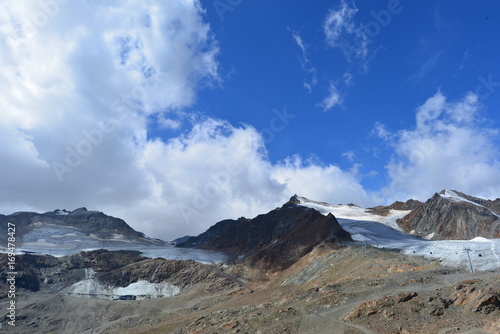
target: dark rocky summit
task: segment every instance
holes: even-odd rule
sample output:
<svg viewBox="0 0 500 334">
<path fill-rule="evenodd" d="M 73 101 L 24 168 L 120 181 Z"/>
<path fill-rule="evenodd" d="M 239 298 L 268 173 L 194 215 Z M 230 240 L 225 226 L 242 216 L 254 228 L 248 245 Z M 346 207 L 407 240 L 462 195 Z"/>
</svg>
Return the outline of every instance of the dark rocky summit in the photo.
<svg viewBox="0 0 500 334">
<path fill-rule="evenodd" d="M 205 232 L 196 237 L 192 237 L 176 246 L 181 247 L 196 247 L 204 249 L 220 251 L 242 257 L 244 261 L 265 269 L 282 270 L 287 268 L 318 245 L 322 243 L 336 245 L 348 241 L 352 241 L 350 234 L 343 230 L 336 219 L 332 214 L 324 215 L 315 210 L 298 205 L 298 200 L 295 195 L 285 204 L 281 207 L 251 219 L 243 218 L 236 220 L 224 220 L 211 227 Z"/>
<path fill-rule="evenodd" d="M 135 230 L 127 224 L 124 220 L 110 216 L 98 211 L 89 211 L 83 207 L 70 212 L 65 210 L 57 210 L 50 212 L 43 213 L 27 212 L 18 212 L 8 215 L 0 215 L 0 226 L 3 226 L 5 231 L 7 231 L 7 226 L 9 222 L 15 225 L 16 231 L 15 235 L 18 241 L 22 241 L 23 236 L 35 228 L 37 224 L 49 224 L 59 226 L 73 227 L 78 229 L 78 231 L 88 236 L 91 234 L 98 238 L 105 239 L 110 239 L 116 234 L 121 235 L 128 240 L 143 243 L 150 243 L 154 242 L 163 243 L 162 241 L 148 238 L 142 233 Z M 7 233 L 0 234 L 0 244 L 6 246 L 7 238 Z"/>
</svg>

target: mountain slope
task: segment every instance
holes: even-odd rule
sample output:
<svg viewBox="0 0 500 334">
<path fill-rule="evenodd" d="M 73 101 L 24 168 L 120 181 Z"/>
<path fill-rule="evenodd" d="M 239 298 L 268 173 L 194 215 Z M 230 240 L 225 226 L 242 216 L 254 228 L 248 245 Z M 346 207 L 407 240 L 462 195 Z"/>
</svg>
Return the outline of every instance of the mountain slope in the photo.
<svg viewBox="0 0 500 334">
<path fill-rule="evenodd" d="M 412 210 L 416 209 L 424 204 L 424 203 L 421 202 L 417 200 L 410 199 L 405 202 L 397 201 L 392 204 L 388 206 L 379 206 L 371 208 L 369 208 L 369 212 L 373 214 L 382 216 L 386 216 L 390 214 L 391 210 L 397 210 L 401 211 Z"/>
<path fill-rule="evenodd" d="M 498 213 L 493 211 L 500 204 L 500 199 L 493 201 L 484 200 L 470 196 L 451 190 L 443 190 L 438 195 L 438 192 L 423 204 L 418 206 L 414 209 L 406 216 L 398 220 L 398 223 L 405 232 L 435 240 L 451 239 L 463 239 L 468 240 L 476 237 L 493 238 L 500 238 L 500 222 Z"/>
<path fill-rule="evenodd" d="M 175 295 L 195 286 L 202 286 L 204 290 L 213 292 L 245 285 L 227 273 L 222 273 L 217 267 L 203 264 L 190 260 L 168 260 L 161 258 L 151 259 L 140 255 L 140 251 L 109 251 L 101 249 L 60 257 L 55 257 L 48 255 L 23 254 L 16 256 L 16 288 L 26 293 L 42 291 L 82 297 L 102 299 L 117 299 L 121 296 L 128 296 L 134 299 L 147 299 Z M 6 281 L 9 276 L 8 269 L 8 255 L 0 253 L 0 300 L 6 300 L 9 288 L 5 289 Z"/>
<path fill-rule="evenodd" d="M 0 215 L 0 226 L 4 226 L 6 232 L 8 223 L 15 225 L 16 231 L 15 235 L 18 242 L 18 247 L 22 246 L 19 241 L 26 243 L 62 246 L 62 244 L 87 243 L 98 242 L 102 245 L 106 243 L 131 242 L 146 244 L 164 244 L 164 241 L 148 238 L 142 233 L 135 230 L 121 219 L 110 216 L 98 211 L 89 211 L 85 208 L 80 208 L 73 211 L 59 210 L 44 213 L 26 212 L 19 212 L 8 215 Z M 0 236 L 0 243 L 6 246 L 7 232 Z"/>
<path fill-rule="evenodd" d="M 224 220 L 211 227 L 205 232 L 196 237 L 192 237 L 176 246 L 181 247 L 194 247 L 225 252 L 238 256 L 244 256 L 245 261 L 265 269 L 282 270 L 287 268 L 308 252 L 315 246 L 322 243 L 338 243 L 352 240 L 349 234 L 339 224 L 333 214 L 323 215 L 316 210 L 297 205 L 298 201 L 297 196 L 293 196 L 285 205 L 266 214 L 259 215 L 253 219 L 241 218 L 237 220 Z"/>
<path fill-rule="evenodd" d="M 489 209 L 495 213 L 500 215 L 500 198 L 494 199 L 496 200 L 488 200 L 476 197 L 471 196 L 457 191 L 454 191 L 457 195 L 470 201 L 476 203 Z"/>
</svg>

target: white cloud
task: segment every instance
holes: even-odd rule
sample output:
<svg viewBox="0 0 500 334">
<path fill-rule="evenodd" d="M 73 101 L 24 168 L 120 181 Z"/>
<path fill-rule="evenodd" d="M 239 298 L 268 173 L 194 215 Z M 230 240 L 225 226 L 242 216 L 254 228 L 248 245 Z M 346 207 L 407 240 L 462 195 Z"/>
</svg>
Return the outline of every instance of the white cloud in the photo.
<svg viewBox="0 0 500 334">
<path fill-rule="evenodd" d="M 372 131 L 372 135 L 374 135 L 386 141 L 389 141 L 393 135 L 388 131 L 384 125 L 384 124 L 377 122 L 374 127 Z"/>
<path fill-rule="evenodd" d="M 132 221 L 142 221 L 141 227 L 147 232 L 153 231 L 160 235 L 172 237 L 187 233 L 195 234 L 200 233 L 216 222 L 228 218 L 236 218 L 241 216 L 252 217 L 271 210 L 287 201 L 295 193 L 315 199 L 336 202 L 353 202 L 370 205 L 377 203 L 376 199 L 363 190 L 356 170 L 344 171 L 333 165 L 323 166 L 318 162 L 309 161 L 303 162 L 300 157 L 293 157 L 275 165 L 268 162 L 264 137 L 251 127 L 236 128 L 224 121 L 209 119 L 196 125 L 190 133 L 164 142 L 157 140 L 148 142 L 139 162 L 152 184 L 152 191 L 138 203 L 128 208 L 121 207 L 117 208 L 110 207 L 108 211 L 127 217 Z"/>
<path fill-rule="evenodd" d="M 324 111 L 327 111 L 333 108 L 333 107 L 342 105 L 342 96 L 340 92 L 338 90 L 334 83 L 330 83 L 328 95 L 320 104 Z"/>
<path fill-rule="evenodd" d="M 310 93 L 317 84 L 318 82 L 317 75 L 317 70 L 312 64 L 308 56 L 307 51 L 308 47 L 305 43 L 300 35 L 296 32 L 292 32 L 292 36 L 297 45 L 301 51 L 301 55 L 299 58 L 299 63 L 300 61 L 302 71 L 305 73 L 306 77 L 304 82 L 304 86 Z"/>
<path fill-rule="evenodd" d="M 349 86 L 353 85 L 354 81 L 352 74 L 350 72 L 346 72 L 345 74 L 344 72 L 343 79 L 344 85 L 347 87 L 351 87 Z"/>
<path fill-rule="evenodd" d="M 356 30 L 356 25 L 354 22 L 354 17 L 358 10 L 354 3 L 350 1 L 349 3 L 344 0 L 340 1 L 340 8 L 330 10 L 330 11 L 324 23 L 324 31 L 326 35 L 328 41 L 331 45 L 336 47 L 341 40 L 344 33 L 351 33 Z"/>
<path fill-rule="evenodd" d="M 334 48 L 339 48 L 342 52 L 347 62 L 351 62 L 357 59 L 360 63 L 360 69 L 363 73 L 367 71 L 367 61 L 369 50 L 368 46 L 370 42 L 363 25 L 356 22 L 354 18 L 358 10 L 353 0 L 342 0 L 339 7 L 330 10 L 323 24 L 323 29 L 328 45 Z"/>
<path fill-rule="evenodd" d="M 157 120 L 158 125 L 160 128 L 167 129 L 178 129 L 181 127 L 182 123 L 179 121 L 165 117 L 165 115 L 160 115 Z"/>
<path fill-rule="evenodd" d="M 342 156 L 346 158 L 348 161 L 353 162 L 354 162 L 354 161 L 356 157 L 356 155 L 354 151 L 348 151 L 343 153 L 342 152 Z"/>
<path fill-rule="evenodd" d="M 381 126 L 377 126 L 377 131 L 381 137 L 388 141 L 395 151 L 395 155 L 393 159 L 387 166 L 391 180 L 390 184 L 384 191 L 391 199 L 413 197 L 424 200 L 435 192 L 445 188 L 456 189 L 473 195 L 496 198 L 500 192 L 500 153 L 495 143 L 498 139 L 498 130 L 485 128 L 479 115 L 480 107 L 477 96 L 472 93 L 468 93 L 461 99 L 457 101 L 449 101 L 441 92 L 437 93 L 416 110 L 416 127 L 412 130 L 401 130 L 395 134 L 391 134 Z"/>
<path fill-rule="evenodd" d="M 198 1 L 180 1 L 107 1 L 105 5 L 98 1 L 72 2 L 52 1 L 50 7 L 43 7 L 48 2 L 28 1 L 3 1 L 0 5 L 0 29 L 2 49 L 0 64 L 4 70 L 0 78 L 2 114 L 0 121 L 2 168 L 0 175 L 0 201 L 7 212 L 19 209 L 49 210 L 58 207 L 74 208 L 80 206 L 98 209 L 112 203 L 122 207 L 130 206 L 140 198 L 147 197 L 155 186 L 148 173 L 139 163 L 142 152 L 147 145 L 148 117 L 157 113 L 184 108 L 194 104 L 197 88 L 218 81 L 216 54 L 218 47 L 202 17 L 203 12 Z"/>
<path fill-rule="evenodd" d="M 4 70 L 0 78 L 2 114 L 0 121 L 0 155 L 2 159 L 0 178 L 0 199 L 2 214 L 22 210 L 47 211 L 59 208 L 73 209 L 83 206 L 125 219 L 133 227 L 151 236 L 169 239 L 185 234 L 200 233 L 219 220 L 244 215 L 251 217 L 275 208 L 295 193 L 304 194 L 316 199 L 338 201 L 358 199 L 359 181 L 352 171 L 345 172 L 334 166 L 321 167 L 312 163 L 290 162 L 274 165 L 269 162 L 263 136 L 251 127 L 234 127 L 226 122 L 186 114 L 186 108 L 194 104 L 198 88 L 218 82 L 217 44 L 204 21 L 199 1 L 149 1 L 107 1 L 105 5 L 98 1 L 73 2 L 52 7 L 50 15 L 36 2 L 3 1 L 0 13 L 0 29 L 2 48 L 0 64 Z M 150 139 L 150 125 L 178 130 L 185 117 L 193 124 L 192 129 L 175 139 Z M 33 28 L 33 17 L 48 16 L 46 21 Z M 346 193 L 339 192 L 342 188 L 351 189 Z"/>
<path fill-rule="evenodd" d="M 376 205 L 380 199 L 366 191 L 363 187 L 355 165 L 352 171 L 345 171 L 334 165 L 329 165 L 323 166 L 315 162 L 304 161 L 298 156 L 293 156 L 275 167 L 273 173 L 274 178 L 287 187 L 288 193 L 296 193 L 313 199 L 320 198 L 330 203 L 355 203 L 362 206 L 367 206 Z"/>
<path fill-rule="evenodd" d="M 354 78 L 351 72 L 354 63 L 361 74 L 368 74 L 368 69 L 369 47 L 370 41 L 366 33 L 364 25 L 356 22 L 355 17 L 358 10 L 353 0 L 341 0 L 339 5 L 329 11 L 323 23 L 323 30 L 327 43 L 330 47 L 340 49 L 348 65 L 347 70 L 339 80 L 334 83 L 330 82 L 328 89 L 328 96 L 319 104 L 325 112 L 336 106 L 341 106 L 343 102 L 343 97 L 339 89 L 340 84 L 345 90 L 354 84 Z"/>
</svg>

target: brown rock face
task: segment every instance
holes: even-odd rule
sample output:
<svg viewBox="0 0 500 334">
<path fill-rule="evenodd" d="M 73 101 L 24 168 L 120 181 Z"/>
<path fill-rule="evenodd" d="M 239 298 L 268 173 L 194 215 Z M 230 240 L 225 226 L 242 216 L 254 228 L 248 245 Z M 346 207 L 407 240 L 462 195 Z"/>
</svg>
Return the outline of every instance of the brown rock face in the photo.
<svg viewBox="0 0 500 334">
<path fill-rule="evenodd" d="M 453 239 L 471 239 L 475 237 L 496 238 L 500 238 L 500 221 L 496 215 L 488 208 L 465 201 L 454 201 L 443 197 L 436 193 L 433 197 L 428 200 L 422 205 L 418 206 L 414 209 L 406 216 L 398 220 L 398 224 L 408 233 L 414 231 L 415 235 L 424 237 L 433 234 L 432 240 Z M 489 205 L 493 207 L 498 200 L 491 202 Z"/>
<path fill-rule="evenodd" d="M 394 301 L 399 303 L 404 302 L 406 302 L 419 295 L 415 292 L 411 292 L 413 293 L 401 293 L 397 295 L 394 297 Z"/>
<path fill-rule="evenodd" d="M 475 312 L 490 313 L 500 308 L 500 291 L 496 291 L 491 289 L 477 289 L 474 281 L 465 281 L 455 286 L 456 291 L 450 296 L 454 305 L 460 306 L 469 305 L 471 311 Z"/>
<path fill-rule="evenodd" d="M 379 215 L 384 216 L 388 215 L 390 212 L 390 210 L 414 210 L 422 206 L 424 203 L 421 202 L 417 200 L 410 199 L 405 202 L 397 201 L 392 204 L 388 206 L 380 206 L 374 207 L 369 209 L 371 213 Z"/>
<path fill-rule="evenodd" d="M 146 281 L 152 283 L 168 282 L 182 289 L 198 286 L 209 292 L 226 291 L 246 285 L 229 274 L 223 272 L 216 266 L 205 265 L 191 260 L 166 260 L 162 258 L 152 259 L 140 256 L 140 252 L 134 251 L 117 251 L 95 250 L 87 252 L 81 252 L 74 255 L 58 258 L 48 255 L 33 255 L 29 254 L 16 256 L 16 288 L 26 294 L 26 291 L 35 292 L 42 290 L 58 292 L 62 289 L 87 278 L 84 272 L 91 267 L 95 273 L 95 277 L 101 282 L 113 287 L 124 287 L 139 281 Z M 7 254 L 0 254 L 0 284 L 0 301 L 7 298 L 6 282 L 8 275 L 8 259 Z"/>
<path fill-rule="evenodd" d="M 153 283 L 168 282 L 182 289 L 196 284 L 203 283 L 207 291 L 214 292 L 243 285 L 235 279 L 223 274 L 212 266 L 205 265 L 191 260 L 167 260 L 160 258 L 156 258 L 139 262 L 114 270 L 99 274 L 97 277 L 103 282 L 115 286 L 125 287 L 133 283 L 143 280 Z"/>
<path fill-rule="evenodd" d="M 148 259 L 147 257 L 141 256 L 139 251 L 122 250 L 120 251 L 110 251 L 102 249 L 94 250 L 95 251 L 82 252 L 69 256 L 67 259 L 66 265 L 67 269 L 90 268 L 99 273 L 117 269 L 124 266 Z"/>
<path fill-rule="evenodd" d="M 297 205 L 297 199 L 295 195 L 287 204 L 266 214 L 260 215 L 252 219 L 225 220 L 213 226 L 203 234 L 189 239 L 178 247 L 196 247 L 224 252 L 236 255 L 245 255 L 246 261 L 264 268 L 272 268 L 279 270 L 287 268 L 317 245 L 321 243 L 327 243 L 336 244 L 352 240 L 348 232 L 342 229 L 335 217 L 330 214 L 325 216 L 315 210 Z"/>
</svg>

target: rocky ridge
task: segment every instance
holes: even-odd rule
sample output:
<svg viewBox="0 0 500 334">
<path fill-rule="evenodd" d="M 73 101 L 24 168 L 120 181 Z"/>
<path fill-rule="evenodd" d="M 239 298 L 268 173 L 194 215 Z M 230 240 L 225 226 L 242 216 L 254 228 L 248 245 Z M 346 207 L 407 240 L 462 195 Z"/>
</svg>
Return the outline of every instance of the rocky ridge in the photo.
<svg viewBox="0 0 500 334">
<path fill-rule="evenodd" d="M 342 243 L 352 241 L 350 235 L 341 227 L 336 219 L 332 214 L 324 215 L 315 210 L 298 205 L 297 196 L 293 196 L 289 201 L 279 208 L 251 219 L 241 218 L 237 220 L 226 220 L 219 222 L 197 237 L 192 237 L 176 246 L 181 247 L 196 247 L 204 249 L 220 251 L 240 257 L 240 262 L 251 264 L 267 270 L 278 271 L 286 269 L 319 244 L 325 243 L 337 246 Z"/>
<path fill-rule="evenodd" d="M 91 235 L 103 240 L 110 240 L 117 235 L 128 241 L 147 244 L 156 244 L 160 245 L 166 243 L 160 240 L 148 238 L 142 233 L 135 230 L 127 224 L 124 220 L 110 216 L 98 211 L 90 211 L 83 207 L 72 211 L 58 210 L 43 213 L 29 212 L 18 212 L 8 215 L 0 215 L 0 226 L 5 226 L 4 230 L 7 231 L 7 226 L 9 222 L 15 226 L 16 230 L 16 239 L 20 242 L 27 233 L 41 226 L 52 225 L 56 227 L 70 227 L 87 236 Z M 0 238 L 0 245 L 7 246 L 7 235 L 5 232 Z"/>
<path fill-rule="evenodd" d="M 397 201 L 392 204 L 388 206 L 381 206 L 373 207 L 368 209 L 370 213 L 382 216 L 387 216 L 390 212 L 392 210 L 413 210 L 417 209 L 423 205 L 424 203 L 421 202 L 417 200 L 411 199 L 410 199 L 405 202 Z"/>
<path fill-rule="evenodd" d="M 398 224 L 402 227 L 405 232 L 434 240 L 453 239 L 457 239 L 468 240 L 476 237 L 493 238 L 500 238 L 500 222 L 498 212 L 494 212 L 492 209 L 497 207 L 500 199 L 493 201 L 482 200 L 471 196 L 461 197 L 459 192 L 442 190 L 442 192 L 434 194 L 431 198 L 424 203 L 416 205 L 414 209 L 406 216 L 398 220 Z M 479 203 L 487 204 L 491 209 Z"/>
<path fill-rule="evenodd" d="M 29 292 L 48 291 L 60 293 L 73 284 L 92 278 L 108 287 L 126 287 L 141 280 L 151 283 L 168 283 L 182 289 L 202 284 L 207 291 L 214 292 L 239 287 L 243 287 L 245 283 L 237 279 L 232 275 L 224 273 L 215 266 L 206 265 L 190 260 L 166 260 L 162 258 L 151 259 L 141 256 L 139 251 L 109 251 L 101 249 L 96 251 L 82 252 L 72 255 L 59 258 L 48 255 L 40 255 L 26 254 L 16 256 L 16 269 L 18 273 L 16 280 L 16 287 Z M 6 282 L 8 275 L 7 254 L 0 254 L 0 286 Z M 4 288 L 0 294 L 0 299 L 6 298 L 8 289 Z"/>
</svg>

